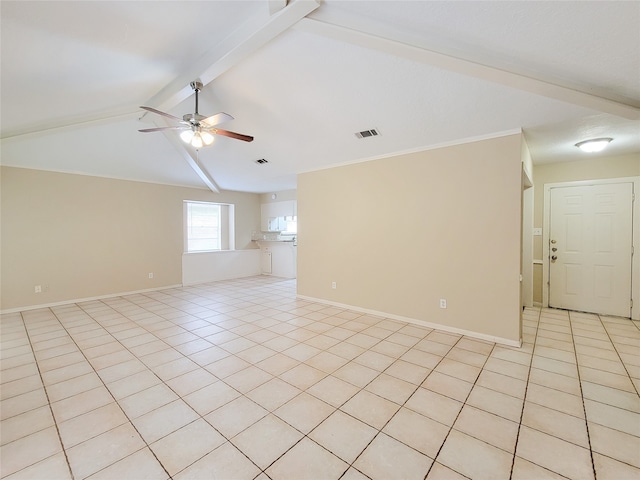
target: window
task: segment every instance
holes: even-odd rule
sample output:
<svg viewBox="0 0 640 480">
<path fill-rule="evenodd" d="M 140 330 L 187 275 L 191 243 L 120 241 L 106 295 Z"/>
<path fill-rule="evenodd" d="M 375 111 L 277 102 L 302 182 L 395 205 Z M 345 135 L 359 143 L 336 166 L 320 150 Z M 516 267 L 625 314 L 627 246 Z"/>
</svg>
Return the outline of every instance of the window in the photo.
<svg viewBox="0 0 640 480">
<path fill-rule="evenodd" d="M 186 224 L 187 234 L 186 251 L 191 252 L 221 250 L 221 231 L 220 204 L 196 202 L 186 202 Z"/>
<path fill-rule="evenodd" d="M 234 216 L 234 205 L 192 201 L 184 201 L 184 249 L 186 253 L 226 250 L 233 250 L 235 245 L 233 220 Z"/>
</svg>

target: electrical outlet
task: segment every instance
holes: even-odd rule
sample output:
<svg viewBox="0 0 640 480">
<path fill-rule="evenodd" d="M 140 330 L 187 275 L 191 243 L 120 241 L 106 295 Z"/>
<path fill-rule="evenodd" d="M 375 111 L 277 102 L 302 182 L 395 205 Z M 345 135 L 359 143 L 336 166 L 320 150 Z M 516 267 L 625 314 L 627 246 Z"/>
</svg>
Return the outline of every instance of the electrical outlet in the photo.
<svg viewBox="0 0 640 480">
<path fill-rule="evenodd" d="M 447 303 L 446 299 L 440 299 L 440 308 L 445 309 L 447 308 Z"/>
<path fill-rule="evenodd" d="M 42 293 L 42 286 L 40 285 L 36 285 L 34 288 L 35 293 Z"/>
<path fill-rule="evenodd" d="M 152 272 L 148 274 L 148 278 L 151 279 L 155 278 L 154 277 L 154 275 Z"/>
<path fill-rule="evenodd" d="M 334 289 L 338 288 L 337 287 L 337 285 L 335 281 L 334 280 L 331 284 L 331 288 Z"/>
</svg>

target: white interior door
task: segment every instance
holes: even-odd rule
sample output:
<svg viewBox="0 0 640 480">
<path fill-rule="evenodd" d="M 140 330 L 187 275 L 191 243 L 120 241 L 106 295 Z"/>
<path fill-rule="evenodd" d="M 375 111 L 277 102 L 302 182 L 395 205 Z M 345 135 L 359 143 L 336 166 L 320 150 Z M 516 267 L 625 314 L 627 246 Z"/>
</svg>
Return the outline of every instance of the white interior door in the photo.
<svg viewBox="0 0 640 480">
<path fill-rule="evenodd" d="M 613 183 L 552 188 L 550 192 L 549 259 L 549 306 L 559 308 L 630 317 L 631 306 L 632 224 L 633 183 Z"/>
</svg>

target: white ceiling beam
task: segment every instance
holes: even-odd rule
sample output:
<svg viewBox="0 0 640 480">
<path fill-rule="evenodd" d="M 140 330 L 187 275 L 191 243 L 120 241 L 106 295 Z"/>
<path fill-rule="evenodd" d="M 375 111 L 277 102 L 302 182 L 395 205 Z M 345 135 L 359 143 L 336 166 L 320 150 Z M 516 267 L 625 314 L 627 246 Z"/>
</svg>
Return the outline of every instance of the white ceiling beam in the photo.
<svg viewBox="0 0 640 480">
<path fill-rule="evenodd" d="M 200 163 L 198 157 L 198 151 L 188 146 L 181 140 L 179 136 L 163 132 L 168 140 L 180 155 L 189 165 L 208 188 L 215 193 L 220 193 L 220 189 L 213 178 L 208 173 Z M 165 126 L 158 123 L 155 124 L 158 126 Z"/>
<path fill-rule="evenodd" d="M 128 109 L 113 112 L 108 114 L 104 112 L 92 116 L 78 117 L 68 122 L 62 123 L 56 121 L 34 124 L 28 128 L 19 130 L 11 131 L 2 134 L 0 140 L 5 141 L 9 141 L 14 138 L 27 138 L 40 136 L 44 133 L 59 133 L 76 130 L 80 128 L 108 124 L 117 121 L 139 118 L 139 110 L 134 112 Z"/>
<path fill-rule="evenodd" d="M 288 0 L 267 0 L 268 4 L 269 12 L 270 16 L 276 13 L 286 7 L 288 3 Z"/>
<path fill-rule="evenodd" d="M 295 0 L 287 5 L 288 1 L 269 1 L 269 9 L 279 10 L 270 15 L 257 15 L 246 22 L 232 34 L 205 55 L 199 61 L 164 88 L 156 95 L 145 103 L 163 111 L 169 110 L 194 93 L 189 83 L 197 79 L 206 85 L 265 45 L 271 40 L 292 26 L 320 6 L 319 0 Z M 197 160 L 197 151 L 195 157 L 191 150 L 177 140 L 175 136 L 165 133 L 165 137 L 174 145 L 194 171 L 213 192 L 219 193 L 220 189 L 214 180 Z"/>
<path fill-rule="evenodd" d="M 215 193 L 220 193 L 220 189 L 214 180 L 202 166 L 199 161 L 197 151 L 190 149 L 186 149 L 182 146 L 181 154 L 185 158 L 187 162 L 195 172 L 210 190 Z"/>
<path fill-rule="evenodd" d="M 640 109 L 634 106 L 537 79 L 469 61 L 356 30 L 316 20 L 305 18 L 300 21 L 293 27 L 297 30 L 304 31 L 362 47 L 375 50 L 450 71 L 484 80 L 590 109 L 628 119 L 635 120 L 640 120 Z"/>
<path fill-rule="evenodd" d="M 224 40 L 215 46 L 194 65 L 178 77 L 145 103 L 149 105 L 164 111 L 169 110 L 194 93 L 189 83 L 197 79 L 206 85 L 225 72 L 265 45 L 271 40 L 295 24 L 320 6 L 320 0 L 295 0 L 272 15 L 264 13 L 251 18 Z"/>
</svg>

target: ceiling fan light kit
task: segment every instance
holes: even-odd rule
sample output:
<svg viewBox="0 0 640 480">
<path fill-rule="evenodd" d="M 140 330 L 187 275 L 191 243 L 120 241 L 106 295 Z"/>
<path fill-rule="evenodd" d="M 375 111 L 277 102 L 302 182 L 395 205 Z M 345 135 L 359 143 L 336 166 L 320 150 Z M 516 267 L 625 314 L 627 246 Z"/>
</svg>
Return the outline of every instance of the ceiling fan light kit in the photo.
<svg viewBox="0 0 640 480">
<path fill-rule="evenodd" d="M 215 128 L 218 124 L 234 119 L 231 115 L 221 112 L 208 117 L 199 114 L 198 109 L 198 95 L 203 86 L 202 82 L 196 81 L 189 83 L 195 93 L 195 112 L 190 114 L 185 114 L 182 119 L 170 114 L 163 112 L 151 107 L 141 106 L 140 108 L 155 114 L 161 115 L 179 122 L 179 125 L 142 129 L 138 131 L 145 133 L 169 130 L 182 130 L 179 137 L 186 143 L 197 149 L 212 145 L 215 139 L 214 135 L 220 135 L 248 142 L 253 141 L 253 137 L 226 130 Z"/>
<path fill-rule="evenodd" d="M 591 139 L 576 143 L 575 146 L 579 148 L 583 151 L 589 153 L 599 152 L 605 149 L 608 145 L 613 139 L 611 138 L 599 138 L 595 139 Z"/>
<path fill-rule="evenodd" d="M 193 130 L 184 130 L 180 135 L 180 137 L 185 143 L 190 144 L 195 148 L 199 148 L 213 144 L 215 139 L 213 135 L 207 131 L 203 131 L 199 129 L 195 131 Z"/>
</svg>

